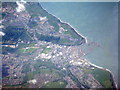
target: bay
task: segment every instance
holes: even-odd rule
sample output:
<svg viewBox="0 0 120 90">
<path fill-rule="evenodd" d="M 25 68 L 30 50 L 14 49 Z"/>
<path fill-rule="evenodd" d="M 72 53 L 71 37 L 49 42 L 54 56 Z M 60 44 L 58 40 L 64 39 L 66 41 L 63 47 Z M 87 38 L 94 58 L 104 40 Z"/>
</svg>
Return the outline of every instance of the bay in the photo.
<svg viewBox="0 0 120 90">
<path fill-rule="evenodd" d="M 74 27 L 79 33 L 86 37 L 88 42 L 94 42 L 98 44 L 102 48 L 95 48 L 95 50 L 84 57 L 87 59 L 87 60 L 96 65 L 101 67 L 109 69 L 113 74 L 116 82 L 118 82 L 118 19 L 117 3 L 111 2 L 72 2 L 42 2 L 41 4 L 43 8 L 47 10 L 50 13 L 58 17 L 59 18 L 63 21 L 68 23 Z"/>
</svg>

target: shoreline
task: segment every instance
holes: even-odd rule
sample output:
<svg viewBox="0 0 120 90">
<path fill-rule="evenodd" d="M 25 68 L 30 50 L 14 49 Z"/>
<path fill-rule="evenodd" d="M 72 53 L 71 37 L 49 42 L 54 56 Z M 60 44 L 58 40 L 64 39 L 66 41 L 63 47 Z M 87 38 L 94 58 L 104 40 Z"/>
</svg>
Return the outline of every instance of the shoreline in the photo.
<svg viewBox="0 0 120 90">
<path fill-rule="evenodd" d="M 72 27 L 74 26 L 70 25 L 70 23 L 63 21 L 59 18 L 53 14 L 52 14 L 49 12 L 44 8 L 43 8 L 41 4 L 40 5 L 43 9 L 44 10 L 49 14 L 53 16 L 53 17 L 58 19 L 60 22 L 61 23 L 67 24 L 69 26 L 76 32 L 74 33 L 78 33 L 77 34 L 85 39 L 85 43 L 88 43 L 87 37 L 86 37 L 81 34 L 74 28 Z"/>
<path fill-rule="evenodd" d="M 110 70 L 96 65 L 85 59 L 89 64 L 97 68 L 107 71 L 111 74 L 112 82 L 113 85 L 116 89 L 117 87 L 117 83 L 115 81 L 114 75 Z"/>
<path fill-rule="evenodd" d="M 53 16 L 53 17 L 58 19 L 60 22 L 60 23 L 64 23 L 70 26 L 77 34 L 85 39 L 85 43 L 83 43 L 83 44 L 87 44 L 88 42 L 87 37 L 86 37 L 81 34 L 74 28 L 72 27 L 74 26 L 70 25 L 70 23 L 63 21 L 61 19 L 47 11 L 45 8 L 44 9 L 40 3 L 39 3 L 42 8 L 49 14 Z M 108 71 L 111 75 L 112 77 L 113 82 L 112 80 L 112 82 L 115 87 L 116 88 L 117 88 L 117 84 L 115 80 L 114 75 L 112 72 L 111 70 L 110 72 L 110 70 L 103 67 L 98 66 L 85 59 L 89 64 L 97 68 Z M 81 44 L 81 45 L 82 45 L 82 44 Z"/>
</svg>

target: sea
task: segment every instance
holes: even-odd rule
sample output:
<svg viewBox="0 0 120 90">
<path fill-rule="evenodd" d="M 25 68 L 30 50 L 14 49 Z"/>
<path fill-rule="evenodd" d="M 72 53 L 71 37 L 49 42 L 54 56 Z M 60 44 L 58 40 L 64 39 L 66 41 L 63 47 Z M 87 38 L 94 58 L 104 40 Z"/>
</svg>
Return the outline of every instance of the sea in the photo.
<svg viewBox="0 0 120 90">
<path fill-rule="evenodd" d="M 117 84 L 118 80 L 118 3 L 112 2 L 40 2 L 43 8 L 47 10 L 50 13 L 54 15 L 63 21 L 69 23 L 76 31 L 82 35 L 87 38 L 87 42 L 89 43 L 93 42 L 100 47 L 96 47 L 93 49 L 88 49 L 91 50 L 85 57 L 87 60 L 96 65 L 110 70 L 112 73 Z"/>
</svg>

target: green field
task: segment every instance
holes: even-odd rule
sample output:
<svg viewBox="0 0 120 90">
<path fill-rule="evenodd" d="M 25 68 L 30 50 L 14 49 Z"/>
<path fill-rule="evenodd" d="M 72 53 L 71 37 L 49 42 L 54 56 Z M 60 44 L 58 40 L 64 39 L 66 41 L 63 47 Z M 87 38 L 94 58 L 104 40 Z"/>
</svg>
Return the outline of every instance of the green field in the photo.
<svg viewBox="0 0 120 90">
<path fill-rule="evenodd" d="M 39 74 L 47 74 L 51 75 L 56 78 L 62 78 L 63 76 L 62 72 L 59 71 L 54 65 L 54 64 L 48 61 L 44 61 L 40 60 L 36 62 L 34 66 L 35 70 L 36 71 L 30 72 L 27 71 L 30 71 L 29 69 L 25 69 L 28 65 L 28 63 L 25 67 L 24 65 L 24 69 L 23 69 L 25 73 L 25 71 L 29 72 L 28 73 L 27 72 L 25 77 L 24 76 L 24 81 L 26 81 L 30 80 L 34 78 L 34 75 Z M 47 68 L 40 68 L 41 66 L 45 66 Z"/>
<path fill-rule="evenodd" d="M 65 87 L 67 84 L 68 83 L 63 80 L 57 80 L 59 81 L 50 82 L 44 85 L 43 88 L 65 88 Z"/>
<path fill-rule="evenodd" d="M 38 49 L 36 48 L 30 48 L 28 49 L 20 49 L 20 52 L 23 53 L 31 53 L 35 51 L 36 50 Z"/>
<path fill-rule="evenodd" d="M 102 85 L 106 88 L 111 88 L 112 86 L 112 80 L 111 82 L 110 72 L 108 72 L 108 71 L 96 68 L 95 69 L 91 71 L 91 73 L 94 77 L 94 78 L 100 82 L 101 84 Z"/>
<path fill-rule="evenodd" d="M 41 66 L 46 66 L 48 68 L 52 68 L 50 69 L 56 68 L 54 64 L 49 61 L 47 61 L 37 60 L 37 61 L 34 66 L 35 68 L 36 69 L 37 69 Z"/>
<path fill-rule="evenodd" d="M 25 64 L 23 67 L 23 71 L 21 72 L 26 73 L 31 71 L 30 64 Z"/>
<path fill-rule="evenodd" d="M 50 52 L 51 48 L 45 48 L 42 52 L 42 53 L 47 54 Z"/>
<path fill-rule="evenodd" d="M 68 34 L 72 36 L 74 38 L 79 39 L 81 37 L 73 30 L 74 29 L 70 27 L 70 26 L 63 23 L 62 26 L 63 28 L 67 30 L 67 31 L 64 32 L 64 34 Z"/>
<path fill-rule="evenodd" d="M 34 78 L 34 75 L 39 74 L 46 74 L 51 75 L 56 78 L 62 78 L 63 77 L 62 73 L 61 73 L 58 71 L 54 69 L 45 68 L 41 68 L 37 70 L 32 72 L 27 73 L 25 77 L 24 78 L 25 82 L 26 81 L 30 80 Z"/>
</svg>

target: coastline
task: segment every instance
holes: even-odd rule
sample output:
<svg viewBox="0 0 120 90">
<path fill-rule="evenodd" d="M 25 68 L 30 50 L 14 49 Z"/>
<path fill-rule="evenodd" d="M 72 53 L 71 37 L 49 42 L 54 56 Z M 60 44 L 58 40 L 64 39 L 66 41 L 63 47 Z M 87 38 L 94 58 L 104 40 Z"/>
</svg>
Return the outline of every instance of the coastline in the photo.
<svg viewBox="0 0 120 90">
<path fill-rule="evenodd" d="M 85 43 L 88 43 L 87 37 L 86 37 L 81 34 L 74 28 L 72 27 L 74 26 L 70 25 L 70 23 L 62 21 L 61 19 L 47 11 L 45 8 L 44 9 L 40 3 L 41 8 L 47 12 L 48 14 L 52 15 L 52 16 L 60 21 L 60 23 L 66 24 L 71 27 L 74 31 L 76 33 L 80 36 L 84 38 L 85 39 Z"/>
<path fill-rule="evenodd" d="M 58 19 L 60 22 L 61 23 L 63 23 L 69 25 L 77 34 L 85 39 L 85 43 L 83 43 L 83 44 L 87 44 L 88 42 L 87 37 L 86 37 L 81 34 L 74 28 L 72 27 L 74 26 L 70 25 L 70 23 L 62 21 L 61 19 L 49 12 L 44 8 L 43 8 L 41 4 L 39 3 L 43 10 L 44 10 L 49 14 L 53 16 L 53 17 Z M 110 72 L 110 70 L 103 67 L 98 66 L 85 59 L 89 64 L 97 68 L 108 71 L 111 75 L 112 81 L 113 86 L 116 88 L 117 88 L 117 82 L 116 84 L 114 76 L 112 72 L 111 70 Z M 81 44 L 81 45 L 82 45 L 82 44 Z"/>
<path fill-rule="evenodd" d="M 114 75 L 110 70 L 96 65 L 85 59 L 89 64 L 97 68 L 107 71 L 111 74 L 112 82 L 113 85 L 116 89 L 117 87 L 117 83 L 115 81 Z"/>
</svg>

